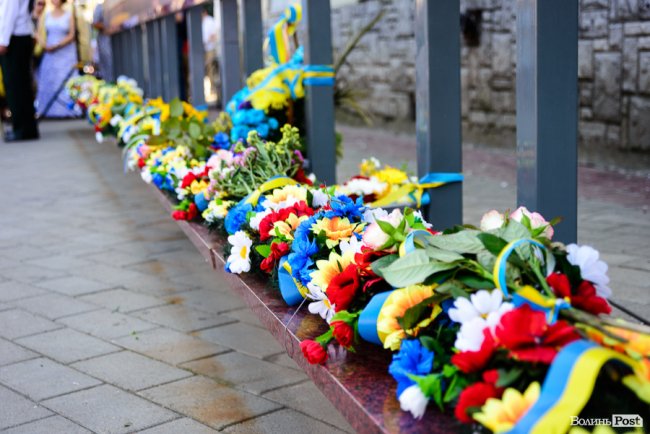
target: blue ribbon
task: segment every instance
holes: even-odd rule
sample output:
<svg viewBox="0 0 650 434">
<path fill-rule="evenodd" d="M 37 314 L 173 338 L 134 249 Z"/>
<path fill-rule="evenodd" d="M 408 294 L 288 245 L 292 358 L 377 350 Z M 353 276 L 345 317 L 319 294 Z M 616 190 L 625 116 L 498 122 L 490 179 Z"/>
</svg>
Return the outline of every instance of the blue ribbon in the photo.
<svg viewBox="0 0 650 434">
<path fill-rule="evenodd" d="M 394 291 L 387 291 L 375 295 L 361 312 L 358 321 L 358 330 L 359 334 L 364 340 L 377 345 L 383 345 L 383 343 L 379 337 L 377 329 L 377 322 L 382 308 L 387 298 Z"/>
<path fill-rule="evenodd" d="M 304 298 L 298 289 L 291 274 L 284 268 L 284 263 L 288 260 L 286 255 L 280 259 L 278 269 L 278 278 L 281 295 L 285 302 L 290 306 L 296 305 L 304 300 Z"/>
</svg>

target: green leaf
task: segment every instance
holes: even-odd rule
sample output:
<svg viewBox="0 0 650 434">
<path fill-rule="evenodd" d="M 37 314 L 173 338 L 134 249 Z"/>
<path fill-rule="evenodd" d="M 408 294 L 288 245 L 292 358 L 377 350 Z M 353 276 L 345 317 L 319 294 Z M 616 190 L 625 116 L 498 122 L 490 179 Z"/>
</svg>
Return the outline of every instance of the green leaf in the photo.
<svg viewBox="0 0 650 434">
<path fill-rule="evenodd" d="M 255 250 L 263 257 L 267 259 L 271 252 L 271 248 L 270 245 L 264 244 L 255 247 Z"/>
<path fill-rule="evenodd" d="M 501 238 L 495 235 L 488 233 L 483 233 L 477 234 L 477 238 L 481 241 L 485 248 L 487 250 L 495 256 L 498 256 L 506 247 L 508 243 Z"/>
<path fill-rule="evenodd" d="M 343 310 L 338 312 L 331 318 L 330 324 L 336 321 L 340 321 L 344 322 L 348 324 L 353 324 L 356 320 L 360 314 L 360 312 L 352 313 L 349 312 L 345 310 Z"/>
<path fill-rule="evenodd" d="M 189 124 L 188 128 L 188 132 L 190 136 L 194 139 L 198 139 L 201 135 L 202 131 L 200 125 L 195 122 L 193 122 Z"/>
<path fill-rule="evenodd" d="M 495 234 L 508 242 L 523 238 L 529 238 L 531 235 L 529 230 L 525 226 L 518 222 L 514 220 L 509 220 L 507 224 L 504 228 L 499 229 Z"/>
<path fill-rule="evenodd" d="M 447 281 L 435 288 L 436 293 L 448 295 L 451 295 L 452 291 L 453 290 L 457 289 L 461 289 L 457 281 Z"/>
<path fill-rule="evenodd" d="M 443 409 L 442 392 L 442 378 L 440 374 L 432 374 L 424 376 L 418 376 L 409 374 L 409 378 L 416 382 L 425 396 L 432 398 L 441 410 Z"/>
<path fill-rule="evenodd" d="M 456 298 L 454 299 L 461 298 L 469 298 L 470 296 L 468 292 L 458 287 L 453 287 L 450 292 L 451 292 L 452 297 Z"/>
<path fill-rule="evenodd" d="M 391 264 L 383 269 L 382 273 L 385 280 L 394 287 L 404 287 L 415 284 L 421 283 L 429 276 L 437 272 L 447 270 L 456 267 L 456 265 L 437 261 L 430 261 L 427 254 L 424 250 L 416 250 L 396 260 Z"/>
<path fill-rule="evenodd" d="M 392 254 L 380 258 L 371 263 L 371 267 L 372 271 L 379 276 L 383 278 L 383 269 L 391 264 L 400 257 L 396 254 Z"/>
<path fill-rule="evenodd" d="M 477 236 L 480 231 L 470 230 L 464 230 L 459 232 L 447 235 L 439 235 L 431 237 L 427 239 L 428 244 L 437 248 L 454 252 L 461 254 L 476 254 L 485 248 Z"/>
<path fill-rule="evenodd" d="M 383 232 L 390 236 L 394 234 L 395 232 L 395 228 L 389 223 L 385 221 L 380 220 L 376 220 L 377 223 Z"/>
<path fill-rule="evenodd" d="M 477 261 L 485 270 L 492 271 L 496 262 L 496 256 L 486 250 L 481 252 L 477 256 Z"/>
<path fill-rule="evenodd" d="M 462 260 L 465 258 L 463 256 L 457 253 L 448 250 L 444 250 L 433 246 L 428 245 L 425 250 L 426 250 L 428 256 L 432 259 L 444 262 L 452 262 Z"/>
<path fill-rule="evenodd" d="M 179 98 L 174 98 L 170 103 L 170 116 L 176 118 L 182 116 L 184 112 L 183 106 Z"/>
<path fill-rule="evenodd" d="M 496 387 L 506 387 L 514 383 L 524 372 L 523 368 L 513 368 L 509 370 L 502 369 L 498 369 L 499 377 L 496 383 Z"/>
<path fill-rule="evenodd" d="M 493 281 L 476 276 L 472 275 L 458 275 L 457 279 L 470 288 L 475 289 L 493 289 L 495 286 Z"/>
</svg>

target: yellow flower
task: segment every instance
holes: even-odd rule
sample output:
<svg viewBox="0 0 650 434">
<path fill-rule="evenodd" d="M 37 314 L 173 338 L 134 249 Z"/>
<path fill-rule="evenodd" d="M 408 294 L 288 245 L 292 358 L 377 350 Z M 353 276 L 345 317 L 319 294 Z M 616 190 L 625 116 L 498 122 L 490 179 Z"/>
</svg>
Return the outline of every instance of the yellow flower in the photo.
<svg viewBox="0 0 650 434">
<path fill-rule="evenodd" d="M 375 157 L 368 159 L 363 159 L 359 166 L 360 175 L 362 176 L 369 177 L 373 175 L 378 171 L 380 167 L 380 163 Z"/>
<path fill-rule="evenodd" d="M 275 204 L 279 204 L 293 198 L 299 201 L 306 201 L 307 193 L 307 189 L 299 185 L 288 185 L 281 188 L 274 189 L 272 193 L 265 196 L 270 202 Z"/>
<path fill-rule="evenodd" d="M 196 195 L 208 188 L 209 183 L 204 180 L 199 181 L 195 180 L 191 183 L 190 188 L 190 190 L 193 195 Z"/>
<path fill-rule="evenodd" d="M 495 433 L 509 431 L 524 415 L 535 403 L 538 399 L 540 394 L 540 384 L 537 382 L 532 382 L 523 395 L 517 390 L 513 388 L 509 388 L 505 390 L 501 399 L 489 398 L 483 406 L 480 412 L 473 414 L 473 418 Z"/>
<path fill-rule="evenodd" d="M 419 322 L 413 329 L 405 330 L 399 324 L 398 319 L 404 316 L 408 309 L 419 304 L 426 299 L 433 296 L 435 285 L 426 286 L 424 285 L 413 285 L 408 287 L 394 290 L 388 297 L 381 309 L 377 322 L 377 329 L 379 338 L 384 344 L 384 348 L 389 348 L 394 351 L 398 350 L 401 345 L 401 341 L 408 336 L 417 336 L 421 328 L 425 327 L 431 323 L 441 311 L 440 305 L 435 305 L 430 316 Z"/>
<path fill-rule="evenodd" d="M 339 255 L 335 252 L 330 252 L 329 258 L 326 260 L 319 260 L 316 262 L 317 270 L 313 271 L 310 275 L 314 284 L 326 291 L 332 279 L 339 274 L 349 265 L 354 261 L 354 252 L 350 250 L 343 255 L 344 256 Z"/>
<path fill-rule="evenodd" d="M 282 235 L 288 240 L 294 240 L 293 233 L 303 221 L 309 218 L 307 215 L 299 217 L 292 212 L 285 221 L 278 221 L 274 223 L 274 229 L 277 229 L 281 235 Z"/>
<path fill-rule="evenodd" d="M 400 184 L 408 180 L 408 175 L 404 172 L 400 170 L 390 166 L 386 166 L 383 170 L 379 171 L 374 174 L 380 181 L 385 182 L 389 184 Z"/>
<path fill-rule="evenodd" d="M 348 218 L 335 217 L 333 218 L 323 218 L 312 225 L 311 230 L 317 235 L 323 232 L 327 238 L 326 243 L 329 248 L 336 246 L 341 240 L 348 240 L 352 235 L 355 230 L 356 225 L 350 223 Z"/>
</svg>

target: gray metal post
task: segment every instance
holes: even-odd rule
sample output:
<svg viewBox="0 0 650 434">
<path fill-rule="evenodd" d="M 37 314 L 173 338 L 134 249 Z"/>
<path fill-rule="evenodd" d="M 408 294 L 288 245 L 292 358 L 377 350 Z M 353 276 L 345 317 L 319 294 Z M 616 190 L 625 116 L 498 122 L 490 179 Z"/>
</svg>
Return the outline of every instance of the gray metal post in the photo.
<svg viewBox="0 0 650 434">
<path fill-rule="evenodd" d="M 139 27 L 134 27 L 129 30 L 129 37 L 130 49 L 129 53 L 131 56 L 132 68 L 133 66 L 132 76 L 140 86 L 144 86 L 143 60 L 142 55 L 142 34 L 140 28 Z"/>
<path fill-rule="evenodd" d="M 564 220 L 556 228 L 555 239 L 565 242 L 575 242 L 577 238 L 577 126 L 578 122 L 577 71 L 578 29 L 578 2 L 559 0 L 517 0 L 517 61 L 516 84 L 517 134 L 517 152 L 518 156 L 517 189 L 518 203 L 538 212 L 548 218 L 559 216 Z"/>
<path fill-rule="evenodd" d="M 123 63 L 124 71 L 123 73 L 129 77 L 133 77 L 133 59 L 131 55 L 131 49 L 129 41 L 129 37 L 130 35 L 129 30 L 125 30 L 120 33 L 121 37 L 121 54 L 123 58 Z"/>
<path fill-rule="evenodd" d="M 113 58 L 112 64 L 113 68 L 112 74 L 115 79 L 122 72 L 122 68 L 120 52 L 121 46 L 120 48 L 119 34 L 114 34 L 110 36 L 111 46 L 111 51 Z"/>
<path fill-rule="evenodd" d="M 237 0 L 220 0 L 221 15 L 221 53 L 220 66 L 222 86 L 222 101 L 224 106 L 241 87 L 242 77 L 239 44 L 238 17 Z"/>
<path fill-rule="evenodd" d="M 179 60 L 178 55 L 176 23 L 174 15 L 170 15 L 162 18 L 160 22 L 161 28 L 160 36 L 161 40 L 163 84 L 163 96 L 165 100 L 169 100 L 180 97 Z"/>
<path fill-rule="evenodd" d="M 140 55 L 142 59 L 142 64 L 143 80 L 141 87 L 147 97 L 152 95 L 151 88 L 151 73 L 152 75 L 150 53 L 151 47 L 150 43 L 151 33 L 151 22 L 141 24 L 141 47 Z"/>
<path fill-rule="evenodd" d="M 248 75 L 263 67 L 263 36 L 262 15 L 261 0 L 242 0 L 243 14 L 243 18 L 242 22 L 243 26 L 243 56 L 244 72 Z"/>
<path fill-rule="evenodd" d="M 189 50 L 188 56 L 189 70 L 189 90 L 192 104 L 196 106 L 205 104 L 205 97 L 203 84 L 206 73 L 205 68 L 205 56 L 202 38 L 202 12 L 203 6 L 191 8 L 186 12 L 187 29 Z"/>
<path fill-rule="evenodd" d="M 462 172 L 460 54 L 460 35 L 459 0 L 432 1 L 416 0 L 415 23 L 416 47 L 416 126 L 418 174 L 423 176 L 431 172 Z M 462 183 L 453 183 L 429 191 L 431 202 L 426 212 L 436 228 L 444 229 L 462 223 Z"/>
<path fill-rule="evenodd" d="M 308 155 L 311 165 L 311 169 L 320 181 L 330 185 L 336 182 L 335 134 L 334 125 L 334 102 L 332 86 L 317 86 L 305 85 L 306 94 L 305 103 Z M 332 65 L 333 61 L 332 54 L 330 11 L 330 0 L 302 0 L 304 18 L 306 27 L 305 54 L 305 63 L 311 65 Z"/>
<path fill-rule="evenodd" d="M 161 36 L 161 19 L 157 19 L 151 22 L 150 43 L 151 48 L 148 54 L 151 74 L 151 79 L 150 92 L 149 96 L 155 98 L 160 97 L 164 98 L 163 83 L 162 59 Z"/>
</svg>

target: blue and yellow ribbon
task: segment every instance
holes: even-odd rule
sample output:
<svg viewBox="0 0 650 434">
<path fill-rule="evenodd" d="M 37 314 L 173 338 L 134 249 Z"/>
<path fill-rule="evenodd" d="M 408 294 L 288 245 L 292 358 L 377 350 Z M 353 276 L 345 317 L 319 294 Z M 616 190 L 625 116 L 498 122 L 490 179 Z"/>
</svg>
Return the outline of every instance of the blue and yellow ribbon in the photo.
<svg viewBox="0 0 650 434">
<path fill-rule="evenodd" d="M 617 361 L 634 369 L 637 362 L 630 358 L 613 350 L 602 347 L 585 340 L 579 340 L 565 346 L 556 356 L 546 377 L 538 400 L 519 421 L 509 434 L 528 434 L 566 433 L 570 427 L 572 416 L 578 416 L 591 397 L 599 373 L 606 362 Z"/>
<path fill-rule="evenodd" d="M 331 65 L 305 65 L 303 68 L 303 85 L 310 86 L 333 86 L 335 79 L 335 71 Z"/>
<path fill-rule="evenodd" d="M 462 182 L 464 176 L 459 173 L 441 173 L 430 173 L 421 178 L 418 182 L 407 182 L 380 199 L 370 204 L 371 207 L 384 207 L 399 204 L 403 202 L 405 197 L 408 197 L 415 202 L 419 209 L 428 198 L 424 190 L 440 187 L 450 183 Z"/>
<path fill-rule="evenodd" d="M 287 62 L 290 58 L 289 41 L 289 37 L 295 33 L 297 25 L 302 18 L 302 9 L 301 5 L 297 4 L 286 8 L 279 20 L 273 25 L 268 34 L 268 45 L 269 53 L 276 63 L 283 64 Z"/>
<path fill-rule="evenodd" d="M 287 176 L 279 175 L 274 177 L 273 177 L 261 185 L 254 191 L 245 198 L 243 199 L 244 203 L 251 204 L 253 207 L 256 206 L 262 194 L 273 189 L 283 187 L 287 185 L 295 185 L 299 182 Z"/>
</svg>

